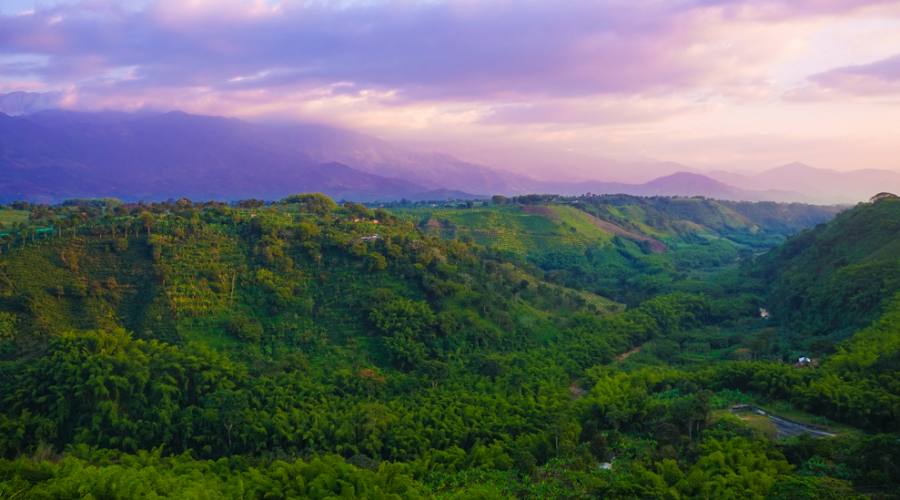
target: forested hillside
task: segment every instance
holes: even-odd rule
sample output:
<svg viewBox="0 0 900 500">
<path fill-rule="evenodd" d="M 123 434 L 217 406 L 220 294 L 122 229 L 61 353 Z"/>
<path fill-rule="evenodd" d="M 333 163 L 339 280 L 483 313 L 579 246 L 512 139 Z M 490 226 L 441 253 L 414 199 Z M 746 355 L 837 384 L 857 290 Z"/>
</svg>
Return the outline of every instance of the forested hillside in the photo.
<svg viewBox="0 0 900 500">
<path fill-rule="evenodd" d="M 295 195 L 279 202 L 123 204 L 114 200 L 76 201 L 56 206 L 17 205 L 0 211 L 0 445 L 0 498 L 132 498 L 140 494 L 192 498 L 451 498 L 734 497 L 819 498 L 891 495 L 900 485 L 898 423 L 900 419 L 898 282 L 885 279 L 878 306 L 844 325 L 859 332 L 808 367 L 782 362 L 802 347 L 802 338 L 790 337 L 774 305 L 772 320 L 760 319 L 757 308 L 772 301 L 765 291 L 800 287 L 770 266 L 801 272 L 826 235 L 843 230 L 848 219 L 895 217 L 900 203 L 862 205 L 760 257 L 792 234 L 829 220 L 837 209 L 794 205 L 728 203 L 699 199 L 611 197 L 499 199 L 470 207 L 429 206 L 374 208 L 350 203 L 340 206 L 322 195 Z M 825 438 L 777 435 L 770 420 L 730 411 L 734 404 L 760 405 L 837 435 Z M 862 229 L 844 254 L 886 257 L 898 237 L 872 237 Z"/>
<path fill-rule="evenodd" d="M 832 223 L 806 231 L 783 246 L 760 259 L 757 272 L 772 284 L 766 295 L 775 319 L 789 326 L 802 336 L 822 336 L 841 338 L 870 323 L 883 313 L 900 286 L 900 198 L 887 198 L 874 203 L 862 204 L 853 210 L 839 214 Z"/>
</svg>

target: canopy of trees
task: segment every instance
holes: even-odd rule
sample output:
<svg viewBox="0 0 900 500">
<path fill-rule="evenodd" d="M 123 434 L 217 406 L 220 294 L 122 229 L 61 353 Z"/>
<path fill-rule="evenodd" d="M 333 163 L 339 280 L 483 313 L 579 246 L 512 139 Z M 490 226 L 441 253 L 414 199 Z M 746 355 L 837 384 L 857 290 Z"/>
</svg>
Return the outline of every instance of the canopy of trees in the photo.
<svg viewBox="0 0 900 500">
<path fill-rule="evenodd" d="M 125 204 L 114 200 L 78 200 L 58 206 L 19 205 L 15 230 L 0 249 L 0 498 L 135 498 L 431 498 L 830 498 L 893 494 L 900 485 L 900 281 L 894 279 L 900 203 L 887 199 L 840 214 L 836 220 L 780 243 L 792 232 L 823 222 L 830 212 L 816 207 L 728 203 L 699 199 L 608 197 L 499 197 L 478 206 L 374 208 L 304 193 L 277 202 Z M 781 437 L 767 418 L 730 412 L 737 402 L 761 405 L 799 421 L 833 430 L 835 438 Z M 797 356 L 808 354 L 816 363 L 795 367 Z M 759 318 L 759 306 L 772 309 L 772 319 Z"/>
</svg>

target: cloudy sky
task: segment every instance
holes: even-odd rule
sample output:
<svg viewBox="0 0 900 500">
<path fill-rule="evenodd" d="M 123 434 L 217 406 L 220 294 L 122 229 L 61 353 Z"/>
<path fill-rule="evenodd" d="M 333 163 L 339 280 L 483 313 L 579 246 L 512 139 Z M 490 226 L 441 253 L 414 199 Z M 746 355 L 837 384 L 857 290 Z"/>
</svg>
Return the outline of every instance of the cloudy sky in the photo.
<svg viewBox="0 0 900 500">
<path fill-rule="evenodd" d="M 23 91 L 46 93 L 38 104 L 81 109 L 174 109 L 263 120 L 322 121 L 532 174 L 557 175 L 554 164 L 588 171 L 600 158 L 669 160 L 699 167 L 757 170 L 795 160 L 837 169 L 872 167 L 900 170 L 900 0 L 482 0 L 334 0 L 1 0 L 0 5 L 0 93 Z"/>
</svg>

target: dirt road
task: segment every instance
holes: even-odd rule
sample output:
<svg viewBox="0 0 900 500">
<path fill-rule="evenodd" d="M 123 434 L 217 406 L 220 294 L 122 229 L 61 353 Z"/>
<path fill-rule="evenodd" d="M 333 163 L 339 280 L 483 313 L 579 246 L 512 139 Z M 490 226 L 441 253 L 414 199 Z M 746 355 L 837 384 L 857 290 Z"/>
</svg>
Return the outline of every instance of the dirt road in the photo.
<svg viewBox="0 0 900 500">
<path fill-rule="evenodd" d="M 739 405 L 731 408 L 732 413 L 747 412 L 751 412 L 765 416 L 775 425 L 777 438 L 784 438 L 796 436 L 802 434 L 809 434 L 816 437 L 834 437 L 836 434 L 828 432 L 820 428 L 804 424 L 782 417 L 772 414 L 758 407 L 751 405 Z"/>
</svg>

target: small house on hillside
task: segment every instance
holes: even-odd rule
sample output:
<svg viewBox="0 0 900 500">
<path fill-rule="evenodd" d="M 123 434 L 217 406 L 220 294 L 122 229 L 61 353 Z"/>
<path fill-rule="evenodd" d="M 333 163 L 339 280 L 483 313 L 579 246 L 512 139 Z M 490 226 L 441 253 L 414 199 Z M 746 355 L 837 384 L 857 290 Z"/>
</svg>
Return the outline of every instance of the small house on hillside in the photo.
<svg viewBox="0 0 900 500">
<path fill-rule="evenodd" d="M 759 308 L 759 316 L 763 319 L 769 319 L 770 315 L 769 311 L 767 309 L 763 308 Z"/>
<path fill-rule="evenodd" d="M 797 363 L 794 365 L 797 367 L 811 367 L 812 365 L 812 359 L 808 357 L 804 356 L 800 356 L 802 357 L 799 357 Z"/>
</svg>

